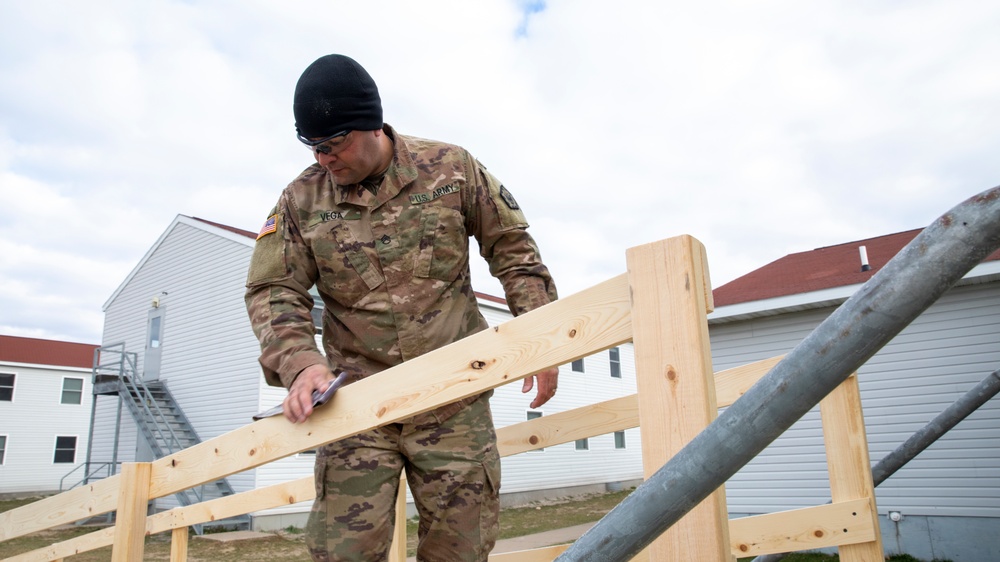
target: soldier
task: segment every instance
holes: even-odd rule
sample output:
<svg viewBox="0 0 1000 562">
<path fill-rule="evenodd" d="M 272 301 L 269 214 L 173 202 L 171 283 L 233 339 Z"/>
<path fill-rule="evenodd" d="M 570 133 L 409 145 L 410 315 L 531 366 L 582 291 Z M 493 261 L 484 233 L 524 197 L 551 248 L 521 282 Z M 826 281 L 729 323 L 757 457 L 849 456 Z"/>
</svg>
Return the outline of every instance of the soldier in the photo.
<svg viewBox="0 0 1000 562">
<path fill-rule="evenodd" d="M 327 55 L 316 60 L 302 74 L 296 86 L 293 106 L 298 138 L 317 160 L 284 189 L 258 236 L 248 274 L 246 301 L 253 328 L 262 346 L 260 361 L 267 383 L 289 389 L 283 404 L 286 418 L 298 424 L 312 413 L 311 394 L 328 386 L 334 371 L 346 371 L 353 382 L 487 328 L 471 285 L 468 238 L 474 236 L 492 274 L 501 281 L 511 313 L 518 315 L 557 299 L 556 289 L 513 195 L 466 150 L 454 145 L 403 135 L 383 123 L 381 103 L 376 84 L 365 69 L 346 55 Z M 313 560 L 384 560 L 388 554 L 400 472 L 404 467 L 419 516 L 419 561 L 485 561 L 497 538 L 500 477 L 496 439 L 487 392 L 387 426 L 322 446 L 316 457 L 317 496 L 307 526 L 307 543 Z M 558 369 L 552 368 L 525 379 L 522 392 L 538 387 L 530 407 L 538 408 L 556 392 Z M 324 304 L 322 340 L 325 356 L 316 348 L 310 288 L 315 286 Z"/>
</svg>

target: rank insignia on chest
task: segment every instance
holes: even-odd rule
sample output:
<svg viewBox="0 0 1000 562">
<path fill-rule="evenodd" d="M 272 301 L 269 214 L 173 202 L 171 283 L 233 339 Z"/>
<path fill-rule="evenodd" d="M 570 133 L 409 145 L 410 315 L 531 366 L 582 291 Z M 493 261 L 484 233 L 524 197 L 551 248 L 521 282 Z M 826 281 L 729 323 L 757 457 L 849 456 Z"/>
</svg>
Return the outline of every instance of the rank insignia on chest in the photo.
<svg viewBox="0 0 1000 562">
<path fill-rule="evenodd" d="M 277 223 L 278 215 L 271 215 L 266 221 L 262 227 L 256 239 L 259 240 L 263 237 L 269 234 L 276 232 L 277 228 Z"/>
</svg>

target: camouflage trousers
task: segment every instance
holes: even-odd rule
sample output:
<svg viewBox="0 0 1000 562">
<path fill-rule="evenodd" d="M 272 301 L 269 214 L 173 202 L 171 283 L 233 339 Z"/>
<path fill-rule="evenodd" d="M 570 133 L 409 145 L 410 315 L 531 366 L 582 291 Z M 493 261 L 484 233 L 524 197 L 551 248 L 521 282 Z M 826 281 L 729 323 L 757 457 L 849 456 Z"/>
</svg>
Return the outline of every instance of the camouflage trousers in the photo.
<svg viewBox="0 0 1000 562">
<path fill-rule="evenodd" d="M 375 562 L 387 559 L 395 521 L 395 507 L 401 471 L 405 468 L 407 480 L 419 515 L 417 560 L 429 562 L 485 561 L 498 536 L 500 465 L 488 394 L 439 423 L 430 415 L 421 415 L 411 420 L 389 425 L 323 446 L 318 452 L 315 471 L 317 494 L 307 526 L 307 544 L 314 562 L 351 561 Z"/>
</svg>

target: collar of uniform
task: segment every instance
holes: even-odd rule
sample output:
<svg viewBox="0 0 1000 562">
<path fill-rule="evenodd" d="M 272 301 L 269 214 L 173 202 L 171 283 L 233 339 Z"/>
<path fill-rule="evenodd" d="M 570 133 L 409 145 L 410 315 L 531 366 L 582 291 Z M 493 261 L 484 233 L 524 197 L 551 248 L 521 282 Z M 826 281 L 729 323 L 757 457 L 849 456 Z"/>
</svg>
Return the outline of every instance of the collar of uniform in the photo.
<svg viewBox="0 0 1000 562">
<path fill-rule="evenodd" d="M 417 179 L 417 171 L 404 137 L 396 132 L 389 124 L 383 124 L 383 131 L 393 142 L 394 156 L 376 193 L 372 193 L 358 184 L 334 189 L 337 203 L 347 203 L 360 206 L 375 208 L 394 198 L 405 186 Z M 332 183 L 332 177 L 328 180 Z"/>
</svg>

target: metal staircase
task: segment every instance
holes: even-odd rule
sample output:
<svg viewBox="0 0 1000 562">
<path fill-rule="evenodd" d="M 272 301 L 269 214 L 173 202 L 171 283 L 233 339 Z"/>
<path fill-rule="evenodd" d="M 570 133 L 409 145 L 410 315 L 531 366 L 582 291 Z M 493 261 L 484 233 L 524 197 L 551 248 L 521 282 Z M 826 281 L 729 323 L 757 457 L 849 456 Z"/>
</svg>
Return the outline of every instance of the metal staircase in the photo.
<svg viewBox="0 0 1000 562">
<path fill-rule="evenodd" d="M 124 343 L 114 344 L 96 349 L 93 371 L 93 386 L 95 395 L 119 395 L 119 411 L 123 404 L 131 414 L 155 458 L 159 459 L 202 442 L 193 427 L 163 381 L 144 381 L 137 373 L 137 355 L 133 352 L 125 352 Z M 231 486 L 225 478 L 174 494 L 181 506 L 185 506 L 234 494 Z M 248 514 L 237 517 L 213 522 L 205 525 L 250 529 L 250 518 Z M 195 531 L 200 534 L 203 530 L 197 525 Z M 116 428 L 116 442 L 120 431 Z M 118 442 L 114 450 L 117 457 Z M 88 465 L 91 456 L 88 450 Z"/>
</svg>

